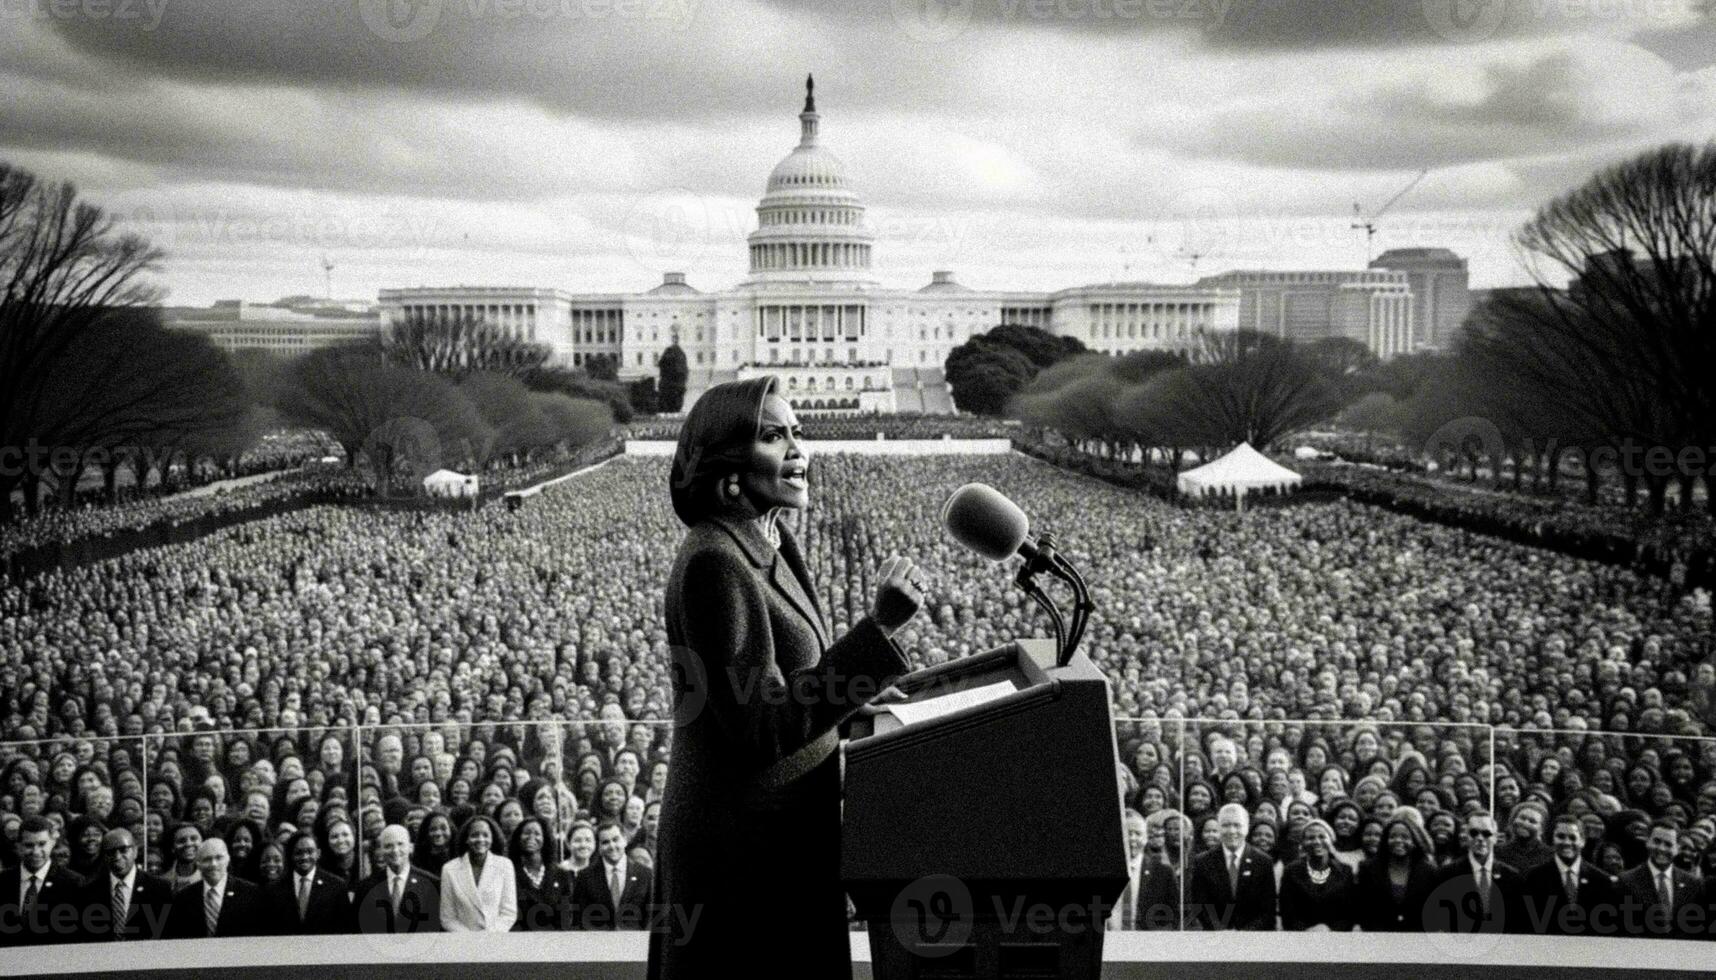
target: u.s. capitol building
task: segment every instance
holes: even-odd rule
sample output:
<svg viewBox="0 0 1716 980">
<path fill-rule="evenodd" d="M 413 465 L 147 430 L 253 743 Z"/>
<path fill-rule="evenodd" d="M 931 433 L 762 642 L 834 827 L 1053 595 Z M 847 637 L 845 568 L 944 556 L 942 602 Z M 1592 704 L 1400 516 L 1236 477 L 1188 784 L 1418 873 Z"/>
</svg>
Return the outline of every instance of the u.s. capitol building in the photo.
<svg viewBox="0 0 1716 980">
<path fill-rule="evenodd" d="M 871 275 L 873 239 L 862 202 L 841 161 L 821 144 L 813 84 L 808 81 L 799 144 L 771 171 L 748 242 L 749 275 L 724 292 L 700 292 L 673 271 L 647 293 L 589 294 L 546 288 L 470 287 L 387 289 L 378 296 L 383 320 L 411 315 L 470 314 L 549 347 L 560 362 L 580 366 L 595 355 L 615 359 L 621 379 L 656 375 L 660 354 L 674 342 L 684 350 L 690 371 L 687 402 L 711 384 L 766 373 L 780 375 L 790 400 L 801 409 L 865 412 L 952 412 L 942 367 L 953 347 L 1000 324 L 1027 325 L 1078 338 L 1091 349 L 1115 354 L 1144 349 L 1191 350 L 1201 345 L 1201 334 L 1239 329 L 1243 289 L 1206 280 L 1192 286 L 1122 283 L 1073 287 L 1052 293 L 972 290 L 958 283 L 951 272 L 934 271 L 928 284 L 914 290 L 882 287 Z M 1410 348 L 1412 299 L 1403 274 L 1353 272 L 1366 315 L 1343 329 L 1385 356 Z"/>
</svg>

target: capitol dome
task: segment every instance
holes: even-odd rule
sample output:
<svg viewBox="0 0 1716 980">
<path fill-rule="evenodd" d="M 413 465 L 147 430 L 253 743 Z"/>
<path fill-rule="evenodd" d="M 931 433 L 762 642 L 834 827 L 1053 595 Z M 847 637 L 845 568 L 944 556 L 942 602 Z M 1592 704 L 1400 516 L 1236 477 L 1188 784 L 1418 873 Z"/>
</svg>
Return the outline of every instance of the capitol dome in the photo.
<svg viewBox="0 0 1716 980">
<path fill-rule="evenodd" d="M 806 101 L 801 115 L 801 141 L 772 171 L 757 209 L 758 227 L 749 237 L 751 281 L 869 281 L 872 236 L 865 222 L 865 209 L 838 157 L 820 145 L 813 79 L 807 78 Z"/>
</svg>

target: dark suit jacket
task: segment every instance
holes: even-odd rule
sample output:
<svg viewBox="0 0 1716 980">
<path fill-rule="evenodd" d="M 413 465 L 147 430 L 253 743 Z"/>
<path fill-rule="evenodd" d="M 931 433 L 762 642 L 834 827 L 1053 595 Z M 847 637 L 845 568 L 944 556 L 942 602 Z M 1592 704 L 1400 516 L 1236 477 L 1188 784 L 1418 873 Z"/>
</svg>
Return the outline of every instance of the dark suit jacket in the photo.
<svg viewBox="0 0 1716 980">
<path fill-rule="evenodd" d="M 288 869 L 280 879 L 264 887 L 270 931 L 276 935 L 326 935 L 347 933 L 350 929 L 352 915 L 347 881 L 334 873 L 318 869 L 314 870 L 308 903 L 304 916 L 300 918 L 297 895 L 297 869 Z"/>
<path fill-rule="evenodd" d="M 839 724 L 908 668 L 899 648 L 867 616 L 836 641 L 791 532 L 782 528 L 778 555 L 753 524 L 708 520 L 688 530 L 668 580 L 665 608 L 675 702 L 674 758 L 661 815 L 654 900 L 667 912 L 696 910 L 700 915 L 689 934 L 673 915 L 651 936 L 650 977 L 702 979 L 754 958 L 759 910 L 767 909 L 771 956 L 806 976 L 844 975 L 851 972 L 845 896 L 840 876 L 840 786 L 837 754 L 828 754 L 797 779 L 777 785 L 765 775 L 791 757 L 815 759 L 810 747 L 831 747 Z"/>
<path fill-rule="evenodd" d="M 100 942 L 128 939 L 164 939 L 173 896 L 172 886 L 165 878 L 146 873 L 139 867 L 134 875 L 131 893 L 123 926 L 116 930 L 112 918 L 113 883 L 107 871 L 103 870 L 87 881 L 77 893 L 77 901 L 82 917 L 83 937 L 85 941 Z"/>
<path fill-rule="evenodd" d="M 374 873 L 358 882 L 352 890 L 352 913 L 356 924 L 349 930 L 369 934 L 435 932 L 441 931 L 439 878 L 435 875 L 412 865 L 397 916 L 392 907 L 385 867 L 378 867 Z"/>
<path fill-rule="evenodd" d="M 1354 874 L 1349 868 L 1331 856 L 1330 876 L 1322 885 L 1311 882 L 1308 864 L 1303 859 L 1293 862 L 1284 871 L 1280 887 L 1279 904 L 1283 930 L 1302 931 L 1317 925 L 1327 926 L 1331 931 L 1351 931 L 1356 923 L 1357 913 L 1354 901 L 1356 890 Z"/>
<path fill-rule="evenodd" d="M 553 862 L 546 862 L 541 883 L 533 886 L 523 868 L 515 865 L 518 915 L 512 931 L 550 931 L 571 928 L 573 876 Z"/>
<path fill-rule="evenodd" d="M 224 894 L 214 937 L 253 936 L 266 934 L 266 910 L 261 888 L 255 884 L 233 876 L 229 873 L 224 882 Z M 167 939 L 212 938 L 207 930 L 204 906 L 205 882 L 200 880 L 177 892 L 172 901 L 167 924 Z"/>
<path fill-rule="evenodd" d="M 81 931 L 77 894 L 84 880 L 71 871 L 55 867 L 51 865 L 35 901 L 35 907 L 27 913 L 19 907 L 24 878 L 21 866 L 11 868 L 0 874 L 0 948 L 79 941 Z"/>
<path fill-rule="evenodd" d="M 1359 927 L 1367 932 L 1421 932 L 1425 930 L 1424 907 L 1433 891 L 1437 870 L 1429 860 L 1422 859 L 1411 867 L 1403 897 L 1397 902 L 1389 876 L 1386 857 L 1380 856 L 1362 863 L 1355 877 L 1355 900 L 1357 904 Z"/>
<path fill-rule="evenodd" d="M 1693 914 L 1687 910 L 1699 903 L 1703 893 L 1703 882 L 1698 876 L 1677 866 L 1671 866 L 1670 873 L 1673 885 L 1672 907 L 1663 909 L 1657 892 L 1655 868 L 1648 860 L 1643 864 L 1619 876 L 1619 883 L 1625 897 L 1631 898 L 1634 907 L 1629 908 L 1625 923 L 1629 935 L 1659 938 L 1687 938 L 1705 933 L 1708 925 L 1705 913 Z"/>
<path fill-rule="evenodd" d="M 1176 868 L 1148 853 L 1141 860 L 1138 876 L 1135 906 L 1128 906 L 1128 890 L 1123 890 L 1110 917 L 1109 928 L 1123 930 L 1175 930 L 1180 928 L 1181 908 L 1179 883 Z"/>
<path fill-rule="evenodd" d="M 1575 902 L 1567 903 L 1561 879 L 1561 869 L 1557 860 L 1553 858 L 1526 873 L 1528 915 L 1533 933 L 1551 935 L 1621 935 L 1620 904 L 1623 892 L 1618 880 L 1597 868 L 1588 860 L 1580 861 L 1579 884 Z"/>
<path fill-rule="evenodd" d="M 1526 884 L 1524 875 L 1512 866 L 1492 857 L 1490 909 L 1486 917 L 1477 888 L 1477 879 L 1469 859 L 1463 856 L 1438 869 L 1423 907 L 1423 929 L 1430 932 L 1524 934 L 1532 931 L 1525 907 Z"/>
<path fill-rule="evenodd" d="M 598 858 L 576 876 L 571 897 L 576 928 L 592 930 L 639 929 L 648 926 L 645 920 L 653 884 L 651 871 L 640 867 L 636 862 L 627 861 L 625 889 L 616 902 L 607 879 L 608 873 L 606 862 Z"/>
<path fill-rule="evenodd" d="M 1232 890 L 1228 876 L 1225 849 L 1219 846 L 1194 858 L 1186 888 L 1187 913 L 1193 923 L 1206 930 L 1236 930 L 1271 931 L 1276 928 L 1276 907 L 1277 893 L 1272 860 L 1260 851 L 1247 845 L 1241 855 L 1239 886 L 1237 893 Z"/>
</svg>

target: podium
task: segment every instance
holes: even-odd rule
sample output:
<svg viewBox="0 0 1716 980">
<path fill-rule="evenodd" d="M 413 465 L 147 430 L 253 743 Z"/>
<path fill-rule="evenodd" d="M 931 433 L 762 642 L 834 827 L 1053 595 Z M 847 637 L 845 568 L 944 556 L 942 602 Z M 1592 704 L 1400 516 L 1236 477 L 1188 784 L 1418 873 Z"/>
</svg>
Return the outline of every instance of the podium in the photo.
<svg viewBox="0 0 1716 980">
<path fill-rule="evenodd" d="M 1098 978 L 1105 922 L 1128 879 L 1109 685 L 1104 675 L 1080 652 L 1058 668 L 1053 641 L 1025 640 L 907 675 L 898 681 L 905 707 L 853 719 L 844 748 L 842 877 L 860 918 L 868 923 L 874 975 L 880 980 L 983 978 Z"/>
</svg>

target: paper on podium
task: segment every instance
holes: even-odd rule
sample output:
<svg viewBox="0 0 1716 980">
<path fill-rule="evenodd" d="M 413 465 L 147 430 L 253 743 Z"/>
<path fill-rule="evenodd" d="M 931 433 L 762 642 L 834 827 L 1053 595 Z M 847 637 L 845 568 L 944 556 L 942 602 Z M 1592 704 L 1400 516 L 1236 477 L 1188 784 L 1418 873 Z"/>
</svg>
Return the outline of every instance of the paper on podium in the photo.
<svg viewBox="0 0 1716 980">
<path fill-rule="evenodd" d="M 1012 680 L 1004 680 L 968 689 L 957 691 L 921 701 L 890 704 L 874 718 L 874 731 L 879 733 L 944 716 L 962 709 L 986 703 L 1013 693 L 1018 689 Z"/>
</svg>

